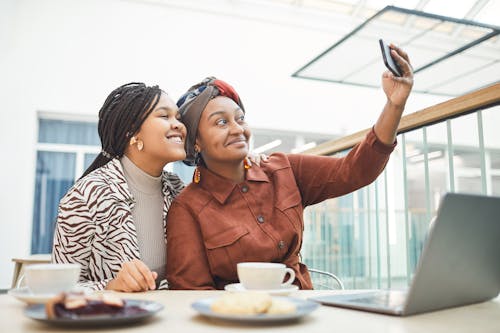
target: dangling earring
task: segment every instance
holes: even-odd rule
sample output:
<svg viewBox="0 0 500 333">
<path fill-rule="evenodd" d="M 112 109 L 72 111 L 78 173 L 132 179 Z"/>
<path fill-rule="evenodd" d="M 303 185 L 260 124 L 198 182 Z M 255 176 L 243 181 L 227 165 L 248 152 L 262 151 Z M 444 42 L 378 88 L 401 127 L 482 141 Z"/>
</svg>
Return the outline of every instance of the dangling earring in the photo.
<svg viewBox="0 0 500 333">
<path fill-rule="evenodd" d="M 200 182 L 201 178 L 201 174 L 199 169 L 198 166 L 197 166 L 194 171 L 193 178 L 194 183 L 198 184 Z M 196 143 L 194 146 L 194 150 L 196 154 L 195 160 L 198 165 L 198 162 L 200 154 L 200 149 L 198 145 Z"/>
<path fill-rule="evenodd" d="M 251 162 L 248 157 L 245 157 L 244 162 L 243 160 L 244 165 L 244 169 L 248 170 L 248 168 L 249 170 L 252 166 Z"/>
<path fill-rule="evenodd" d="M 196 167 L 193 175 L 193 179 L 194 183 L 198 184 L 199 183 L 201 179 L 201 175 L 200 170 Z"/>
</svg>

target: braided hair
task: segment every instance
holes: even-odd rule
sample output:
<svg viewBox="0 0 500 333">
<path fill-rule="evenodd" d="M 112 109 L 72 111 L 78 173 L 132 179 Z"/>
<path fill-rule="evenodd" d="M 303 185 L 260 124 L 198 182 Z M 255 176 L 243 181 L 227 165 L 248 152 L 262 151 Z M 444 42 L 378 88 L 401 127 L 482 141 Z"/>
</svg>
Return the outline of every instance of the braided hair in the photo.
<svg viewBox="0 0 500 333">
<path fill-rule="evenodd" d="M 104 165 L 113 159 L 122 157 L 131 137 L 138 131 L 145 120 L 156 106 L 160 98 L 163 91 L 157 86 L 147 86 L 143 83 L 132 82 L 119 87 L 110 93 L 99 112 L 98 132 L 101 142 L 102 150 L 80 178 L 82 178 L 94 170 Z"/>
</svg>

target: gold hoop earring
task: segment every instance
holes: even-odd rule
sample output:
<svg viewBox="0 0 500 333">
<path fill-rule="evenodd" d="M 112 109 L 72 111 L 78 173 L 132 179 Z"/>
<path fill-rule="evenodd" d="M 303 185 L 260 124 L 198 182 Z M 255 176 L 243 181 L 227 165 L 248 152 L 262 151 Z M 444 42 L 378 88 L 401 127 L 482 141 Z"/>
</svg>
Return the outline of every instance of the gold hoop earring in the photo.
<svg viewBox="0 0 500 333">
<path fill-rule="evenodd" d="M 140 151 L 142 151 L 144 147 L 144 145 L 143 141 L 138 139 L 134 136 L 130 139 L 129 145 L 132 145 L 137 144 L 137 149 Z"/>
</svg>

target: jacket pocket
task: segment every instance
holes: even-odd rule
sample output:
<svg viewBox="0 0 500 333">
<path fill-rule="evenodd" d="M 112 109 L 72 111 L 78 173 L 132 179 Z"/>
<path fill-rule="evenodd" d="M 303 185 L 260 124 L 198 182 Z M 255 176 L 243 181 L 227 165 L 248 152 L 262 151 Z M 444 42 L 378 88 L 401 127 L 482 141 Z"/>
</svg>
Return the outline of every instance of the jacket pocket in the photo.
<svg viewBox="0 0 500 333">
<path fill-rule="evenodd" d="M 286 218 L 294 228 L 297 232 L 301 232 L 304 228 L 303 223 L 303 216 L 302 218 L 303 210 L 301 201 L 301 197 L 298 191 L 291 191 L 277 200 L 275 206 Z"/>
<path fill-rule="evenodd" d="M 276 208 L 277 208 L 282 211 L 286 210 L 286 209 L 298 206 L 301 204 L 301 198 L 299 193 L 298 190 L 296 191 L 291 191 L 287 193 L 284 195 L 278 196 L 276 204 Z"/>
<path fill-rule="evenodd" d="M 210 250 L 231 245 L 232 244 L 245 235 L 249 233 L 247 229 L 243 226 L 236 226 L 231 228 L 230 228 L 220 232 L 206 240 L 205 241 L 206 248 Z"/>
<path fill-rule="evenodd" d="M 244 258 L 244 247 L 239 241 L 250 232 L 243 226 L 235 226 L 220 232 L 205 240 L 205 244 L 207 251 L 207 255 L 211 270 L 212 276 L 216 279 L 227 281 L 237 281 L 236 268 L 236 264 Z"/>
</svg>

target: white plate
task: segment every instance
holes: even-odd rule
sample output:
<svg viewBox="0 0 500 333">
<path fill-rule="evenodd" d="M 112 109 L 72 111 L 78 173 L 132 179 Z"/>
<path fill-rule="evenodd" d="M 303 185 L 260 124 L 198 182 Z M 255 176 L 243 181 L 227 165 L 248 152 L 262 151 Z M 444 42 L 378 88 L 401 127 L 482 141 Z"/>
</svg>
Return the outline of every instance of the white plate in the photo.
<svg viewBox="0 0 500 333">
<path fill-rule="evenodd" d="M 18 299 L 27 303 L 38 304 L 44 304 L 50 299 L 56 296 L 56 294 L 35 294 L 28 289 L 28 287 L 19 287 L 21 288 L 16 288 L 8 290 L 8 294 Z"/>
<path fill-rule="evenodd" d="M 285 296 L 297 290 L 298 290 L 298 286 L 294 285 L 288 285 L 290 286 L 281 287 L 280 289 L 262 290 L 253 290 L 251 291 L 256 291 L 268 293 L 268 294 L 276 296 Z M 232 283 L 234 284 L 229 284 L 225 286 L 225 291 L 236 292 L 250 291 L 244 287 L 241 283 Z"/>
<path fill-rule="evenodd" d="M 163 305 L 157 302 L 142 300 L 135 300 L 125 299 L 125 306 L 124 313 L 112 314 L 90 315 L 83 315 L 72 318 L 61 318 L 49 319 L 47 316 L 44 304 L 36 304 L 29 306 L 25 309 L 25 315 L 30 318 L 36 320 L 52 325 L 61 326 L 79 327 L 92 326 L 108 326 L 123 325 L 145 320 L 163 309 Z"/>
<path fill-rule="evenodd" d="M 49 300 L 58 294 L 36 294 L 30 291 L 28 287 L 24 286 L 19 288 L 9 289 L 8 294 L 16 298 L 21 301 L 31 304 L 45 304 Z M 90 289 L 83 287 L 77 287 L 72 290 L 78 292 L 82 292 L 86 293 L 90 292 Z"/>
<path fill-rule="evenodd" d="M 286 297 L 273 297 L 273 299 L 282 299 L 294 303 L 298 309 L 294 313 L 284 314 L 262 314 L 250 315 L 228 314 L 224 314 L 213 312 L 211 309 L 211 305 L 218 297 L 201 299 L 191 305 L 193 309 L 194 309 L 202 315 L 208 317 L 227 321 L 247 323 L 272 323 L 294 321 L 299 319 L 307 315 L 316 309 L 319 305 L 318 303 L 306 300 Z"/>
</svg>

